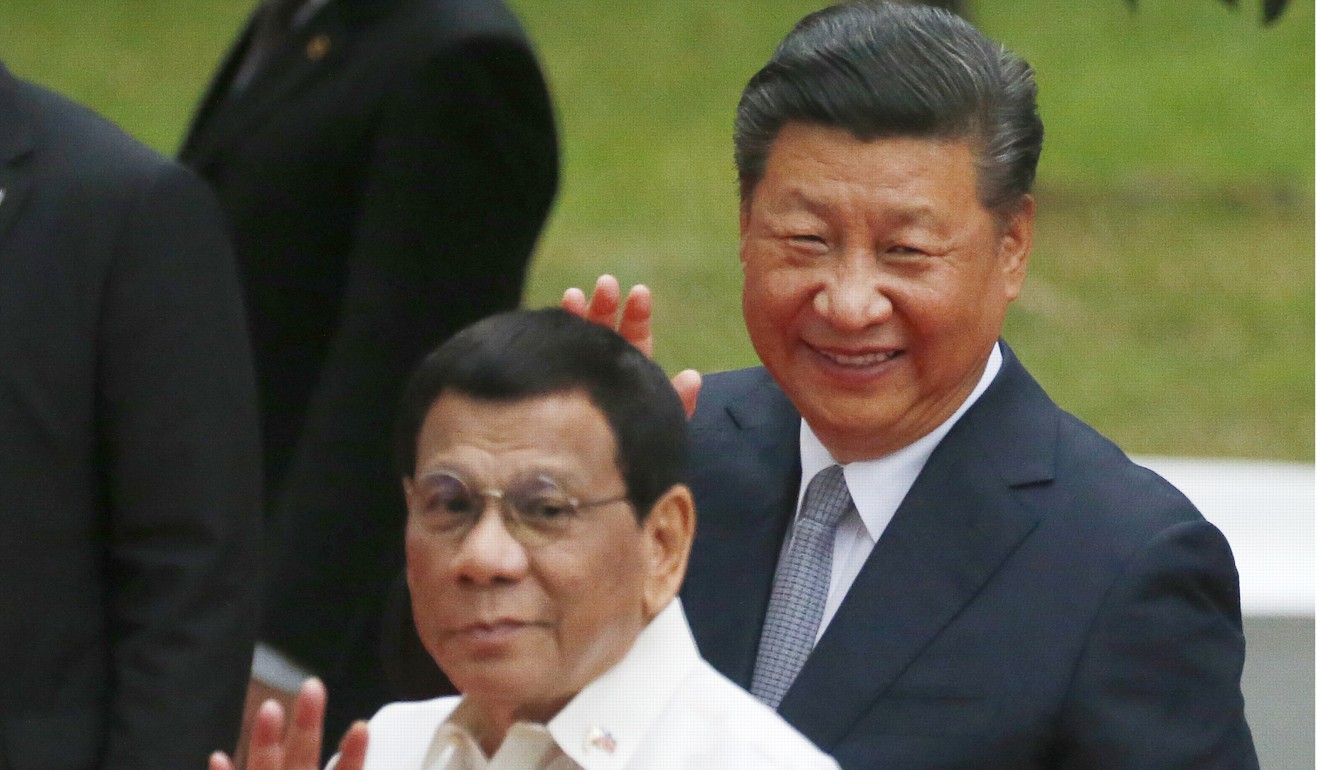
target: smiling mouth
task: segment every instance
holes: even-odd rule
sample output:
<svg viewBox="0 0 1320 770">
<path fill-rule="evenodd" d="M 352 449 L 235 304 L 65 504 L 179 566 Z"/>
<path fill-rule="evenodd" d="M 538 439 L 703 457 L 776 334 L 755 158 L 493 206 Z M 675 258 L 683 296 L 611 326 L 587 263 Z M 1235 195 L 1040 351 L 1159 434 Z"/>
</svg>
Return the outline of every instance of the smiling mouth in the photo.
<svg viewBox="0 0 1320 770">
<path fill-rule="evenodd" d="M 816 352 L 833 363 L 841 366 L 858 368 L 872 366 L 892 360 L 903 352 L 898 350 L 849 354 L 816 348 Z"/>
</svg>

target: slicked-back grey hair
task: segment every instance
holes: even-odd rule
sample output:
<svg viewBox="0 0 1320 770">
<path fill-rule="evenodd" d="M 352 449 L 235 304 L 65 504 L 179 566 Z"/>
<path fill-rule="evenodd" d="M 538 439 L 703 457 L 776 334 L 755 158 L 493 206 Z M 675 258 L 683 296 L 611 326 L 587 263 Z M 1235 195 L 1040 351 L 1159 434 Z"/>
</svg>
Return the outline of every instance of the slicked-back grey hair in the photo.
<svg viewBox="0 0 1320 770">
<path fill-rule="evenodd" d="M 740 99 L 734 129 L 735 159 L 743 202 L 750 201 L 776 136 L 786 124 L 798 122 L 843 129 L 861 140 L 903 136 L 971 141 L 978 155 L 978 193 L 983 206 L 999 215 L 1013 212 L 1032 188 L 1043 139 L 1043 126 L 1037 111 L 1035 73 L 1024 60 L 983 35 L 964 20 L 942 9 L 885 2 L 849 2 L 823 9 L 804 17 L 780 44 L 768 63 L 751 78 Z"/>
</svg>

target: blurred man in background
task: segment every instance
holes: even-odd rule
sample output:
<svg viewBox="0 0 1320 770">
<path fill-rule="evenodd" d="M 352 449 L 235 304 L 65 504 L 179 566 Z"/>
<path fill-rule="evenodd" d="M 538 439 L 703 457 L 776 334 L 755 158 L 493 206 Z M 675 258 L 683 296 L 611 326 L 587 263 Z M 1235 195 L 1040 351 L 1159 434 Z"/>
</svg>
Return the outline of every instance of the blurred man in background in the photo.
<svg viewBox="0 0 1320 770">
<path fill-rule="evenodd" d="M 139 144 L 92 112 L 0 68 L 0 544 L 0 769 L 132 770 L 201 767 L 210 751 L 231 744 L 237 734 L 256 626 L 260 486 L 255 393 L 232 253 L 212 193 L 195 176 Z"/>
<path fill-rule="evenodd" d="M 284 692 L 289 700 L 304 676 L 319 674 L 334 694 L 326 723 L 335 734 L 393 697 L 378 654 L 380 628 L 391 581 L 401 569 L 402 499 L 389 463 L 389 430 L 402 381 L 424 353 L 463 325 L 519 302 L 526 265 L 552 200 L 557 180 L 557 143 L 551 105 L 536 59 L 518 22 L 499 0 L 268 0 L 259 5 L 210 85 L 179 156 L 215 188 L 234 238 L 254 348 L 263 430 L 267 518 L 271 531 L 262 630 L 250 703 Z"/>
</svg>

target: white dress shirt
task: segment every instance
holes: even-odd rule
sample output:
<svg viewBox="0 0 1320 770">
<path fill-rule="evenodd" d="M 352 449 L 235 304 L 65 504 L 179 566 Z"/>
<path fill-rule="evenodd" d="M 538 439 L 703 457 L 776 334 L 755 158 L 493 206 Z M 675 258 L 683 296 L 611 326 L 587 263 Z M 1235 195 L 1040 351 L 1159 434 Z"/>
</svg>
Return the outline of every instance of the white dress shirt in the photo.
<svg viewBox="0 0 1320 770">
<path fill-rule="evenodd" d="M 464 701 L 458 697 L 386 705 L 370 721 L 365 770 L 743 770 L 838 770 L 838 765 L 772 711 L 710 667 L 700 656 L 677 598 L 645 628 L 622 660 L 576 695 L 548 724 L 515 723 L 494 756 L 487 758 L 464 724 Z"/>
<path fill-rule="evenodd" d="M 937 428 L 911 444 L 881 458 L 843 464 L 844 476 L 857 512 L 848 512 L 840 519 L 836 532 L 832 559 L 830 587 L 816 639 L 820 639 L 876 544 L 936 446 L 969 408 L 980 398 L 1002 366 L 1003 356 L 996 342 L 979 382 L 960 407 Z M 800 428 L 800 453 L 802 472 L 798 501 L 799 516 L 807 484 L 820 470 L 837 463 L 803 419 Z"/>
</svg>

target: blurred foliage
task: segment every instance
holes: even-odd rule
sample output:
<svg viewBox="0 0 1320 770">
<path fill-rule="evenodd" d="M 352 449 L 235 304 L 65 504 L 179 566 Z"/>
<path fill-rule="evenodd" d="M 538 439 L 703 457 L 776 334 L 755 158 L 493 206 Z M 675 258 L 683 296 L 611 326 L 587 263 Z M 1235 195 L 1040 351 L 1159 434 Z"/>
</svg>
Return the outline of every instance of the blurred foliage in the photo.
<svg viewBox="0 0 1320 770">
<path fill-rule="evenodd" d="M 1308 460 L 1314 458 L 1314 4 L 1293 2 L 1278 23 L 1262 27 L 1252 1 L 1235 10 L 1201 0 L 1141 0 L 1135 12 L 1117 1 L 1080 4 L 1019 0 L 969 3 L 971 20 L 1036 66 L 1047 136 L 1039 177 L 1037 243 L 1026 291 L 1011 313 L 1005 336 L 1059 402 L 1137 453 L 1205 454 Z M 657 358 L 670 370 L 690 365 L 708 371 L 756 363 L 741 324 L 731 124 L 740 90 L 796 20 L 819 5 L 801 0 L 672 0 L 666 3 L 608 3 L 603 0 L 510 0 L 536 41 L 559 108 L 565 158 L 562 191 L 529 279 L 527 304 L 553 304 L 567 284 L 588 285 L 601 270 L 653 285 L 657 296 Z M 14 70 L 89 103 L 155 147 L 174 150 L 202 88 L 254 0 L 98 0 L 93 3 L 28 0 L 0 4 L 0 54 Z"/>
</svg>

